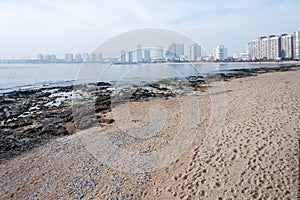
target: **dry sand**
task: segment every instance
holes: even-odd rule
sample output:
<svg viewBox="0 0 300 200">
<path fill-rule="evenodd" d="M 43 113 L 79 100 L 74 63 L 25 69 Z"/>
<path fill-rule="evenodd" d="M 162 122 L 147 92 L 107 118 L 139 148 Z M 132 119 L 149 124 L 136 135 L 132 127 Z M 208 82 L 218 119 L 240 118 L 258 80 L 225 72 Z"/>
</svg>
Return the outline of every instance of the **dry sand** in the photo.
<svg viewBox="0 0 300 200">
<path fill-rule="evenodd" d="M 56 140 L 8 161 L 0 166 L 0 199 L 187 199 L 297 199 L 299 190 L 300 89 L 300 71 L 293 71 L 262 74 L 258 76 L 232 80 L 228 82 L 212 82 L 211 93 L 193 92 L 177 99 L 163 100 L 154 100 L 142 102 L 133 102 L 117 106 L 110 114 L 116 119 L 116 123 L 99 133 L 98 127 Z M 138 152 L 151 153 L 168 146 L 168 151 L 172 156 L 164 158 L 154 165 L 150 163 L 145 166 L 138 166 L 139 161 L 133 163 L 132 158 L 142 158 L 135 154 L 130 154 L 129 158 L 120 153 L 110 159 L 104 156 L 113 155 L 114 151 L 110 147 L 112 142 L 128 152 Z M 134 140 L 120 133 L 120 129 L 139 139 Z M 148 123 L 155 124 L 154 129 L 149 129 Z M 186 148 L 180 148 L 180 144 Z M 127 165 L 131 162 L 131 168 Z"/>
</svg>

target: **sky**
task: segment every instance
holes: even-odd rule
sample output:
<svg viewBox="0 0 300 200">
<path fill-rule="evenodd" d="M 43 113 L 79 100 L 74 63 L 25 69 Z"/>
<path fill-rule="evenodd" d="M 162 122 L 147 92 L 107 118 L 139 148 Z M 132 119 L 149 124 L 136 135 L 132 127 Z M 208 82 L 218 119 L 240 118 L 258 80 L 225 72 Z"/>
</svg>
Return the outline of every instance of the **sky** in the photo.
<svg viewBox="0 0 300 200">
<path fill-rule="evenodd" d="M 36 58 L 38 53 L 46 53 L 55 54 L 60 58 L 66 53 L 78 53 L 90 52 L 103 43 L 113 37 L 124 32 L 142 28 L 160 28 L 172 30 L 185 35 L 201 45 L 208 53 L 212 53 L 213 48 L 220 44 L 227 46 L 230 55 L 234 52 L 245 52 L 245 47 L 248 42 L 259 36 L 272 34 L 291 33 L 300 30 L 300 0 L 253 0 L 249 1 L 233 0 L 163 0 L 128 0 L 124 1 L 118 0 L 13 0 L 0 0 L 0 58 Z"/>
</svg>

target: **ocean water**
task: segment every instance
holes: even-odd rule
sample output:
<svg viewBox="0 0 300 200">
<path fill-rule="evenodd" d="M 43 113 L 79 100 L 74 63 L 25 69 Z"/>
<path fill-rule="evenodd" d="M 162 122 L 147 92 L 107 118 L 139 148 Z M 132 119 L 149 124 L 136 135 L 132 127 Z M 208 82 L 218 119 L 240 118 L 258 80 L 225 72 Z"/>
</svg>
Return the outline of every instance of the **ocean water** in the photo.
<svg viewBox="0 0 300 200">
<path fill-rule="evenodd" d="M 239 64 L 199 64 L 195 65 L 191 64 L 149 64 L 127 65 L 80 64 L 0 64 L 0 93 L 4 93 L 16 90 L 21 90 L 34 89 L 43 87 L 62 86 L 85 82 L 93 82 L 102 81 L 123 84 L 137 84 L 143 82 L 153 81 L 166 78 L 183 77 L 202 75 L 209 73 L 223 72 L 228 73 L 232 69 L 267 67 L 273 67 L 279 65 L 261 65 Z"/>
<path fill-rule="evenodd" d="M 10 92 L 16 90 L 23 90 L 50 86 L 59 85 L 71 84 L 75 77 L 80 65 L 76 64 L 0 64 L 0 93 Z"/>
</svg>

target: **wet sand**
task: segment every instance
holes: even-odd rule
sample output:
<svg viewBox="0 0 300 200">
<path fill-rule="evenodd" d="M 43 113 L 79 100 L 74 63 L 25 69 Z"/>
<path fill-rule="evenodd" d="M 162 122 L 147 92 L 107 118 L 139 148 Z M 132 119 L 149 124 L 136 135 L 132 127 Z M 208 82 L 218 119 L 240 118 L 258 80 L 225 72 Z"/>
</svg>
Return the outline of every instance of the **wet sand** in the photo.
<svg viewBox="0 0 300 200">
<path fill-rule="evenodd" d="M 223 82 L 213 82 L 205 93 L 201 91 L 193 91 L 181 97 L 166 100 L 162 99 L 134 102 L 118 105 L 109 114 L 117 121 L 106 128 L 97 127 L 55 140 L 45 145 L 25 153 L 0 165 L 0 199 L 150 199 L 297 199 L 299 186 L 300 91 L 300 70 L 294 71 L 267 73 Z M 129 152 L 139 152 L 150 153 L 169 145 L 171 152 L 176 152 L 180 147 L 180 143 L 171 143 L 175 139 L 179 139 L 187 147 L 174 156 L 166 158 L 166 163 L 158 163 L 154 166 L 150 164 L 141 167 L 141 171 L 137 171 L 134 164 L 132 169 L 127 164 L 130 159 L 110 149 L 109 141 Z M 156 124 L 158 128 L 153 135 L 147 128 L 148 123 Z M 121 133 L 124 131 L 144 140 L 134 140 Z M 103 152 L 112 155 L 113 159 L 109 160 Z M 182 121 L 190 124 L 186 126 L 181 126 Z M 143 135 L 145 129 L 151 135 Z M 198 115 L 188 113 L 197 111 Z M 102 151 L 104 146 L 108 151 Z M 141 130 L 134 133 L 133 130 Z M 162 124 L 160 119 L 164 120 Z"/>
</svg>

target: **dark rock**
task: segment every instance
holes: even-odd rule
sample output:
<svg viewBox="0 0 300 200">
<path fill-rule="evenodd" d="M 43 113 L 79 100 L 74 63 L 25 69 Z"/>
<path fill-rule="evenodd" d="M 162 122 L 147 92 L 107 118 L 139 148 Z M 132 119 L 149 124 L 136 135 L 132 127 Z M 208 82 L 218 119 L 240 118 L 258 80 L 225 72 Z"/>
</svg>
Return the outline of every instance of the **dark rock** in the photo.
<svg viewBox="0 0 300 200">
<path fill-rule="evenodd" d="M 94 85 L 99 86 L 111 86 L 111 84 L 107 82 L 98 82 Z"/>
<path fill-rule="evenodd" d="M 99 123 L 112 124 L 114 121 L 114 119 L 104 118 L 100 118 L 98 121 Z"/>
</svg>

